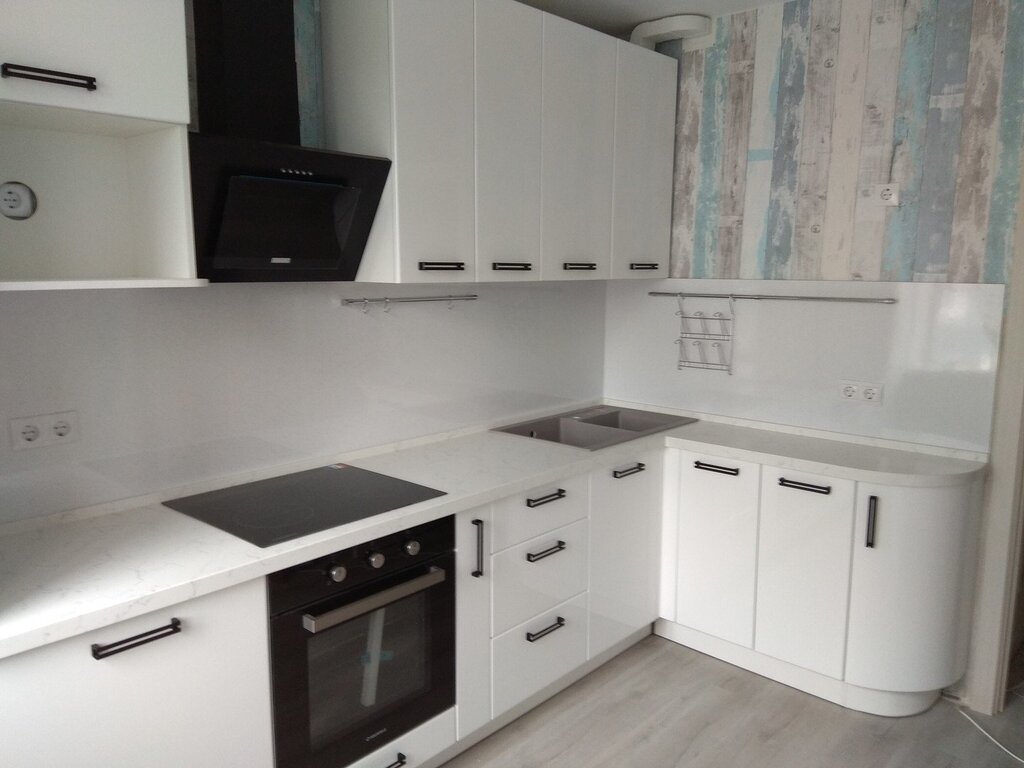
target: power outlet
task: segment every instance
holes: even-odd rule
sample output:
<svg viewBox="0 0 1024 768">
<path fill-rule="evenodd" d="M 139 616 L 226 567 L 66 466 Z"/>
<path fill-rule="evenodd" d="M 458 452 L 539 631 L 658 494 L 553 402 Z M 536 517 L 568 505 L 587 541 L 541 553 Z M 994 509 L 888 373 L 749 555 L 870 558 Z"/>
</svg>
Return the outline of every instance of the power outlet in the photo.
<svg viewBox="0 0 1024 768">
<path fill-rule="evenodd" d="M 881 405 L 885 388 L 882 384 L 848 380 L 842 380 L 839 384 L 839 394 L 841 399 L 854 402 Z"/>
<path fill-rule="evenodd" d="M 80 431 L 78 414 L 76 410 L 10 419 L 9 428 L 12 448 L 16 451 L 46 446 L 76 442 L 79 438 Z"/>
</svg>

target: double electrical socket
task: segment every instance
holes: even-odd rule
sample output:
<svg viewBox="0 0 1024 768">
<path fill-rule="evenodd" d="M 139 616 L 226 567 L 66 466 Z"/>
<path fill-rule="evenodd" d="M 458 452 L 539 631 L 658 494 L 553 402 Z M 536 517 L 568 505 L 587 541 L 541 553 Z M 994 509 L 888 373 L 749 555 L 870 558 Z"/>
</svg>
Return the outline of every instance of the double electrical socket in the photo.
<svg viewBox="0 0 1024 768">
<path fill-rule="evenodd" d="M 79 439 L 79 425 L 78 414 L 75 410 L 56 413 L 14 418 L 9 421 L 12 447 L 15 451 L 38 447 L 75 442 Z"/>
<path fill-rule="evenodd" d="M 883 392 L 884 388 L 882 384 L 864 382 L 860 381 L 840 380 L 839 393 L 841 398 L 849 401 L 869 403 L 880 405 L 883 399 Z"/>
</svg>

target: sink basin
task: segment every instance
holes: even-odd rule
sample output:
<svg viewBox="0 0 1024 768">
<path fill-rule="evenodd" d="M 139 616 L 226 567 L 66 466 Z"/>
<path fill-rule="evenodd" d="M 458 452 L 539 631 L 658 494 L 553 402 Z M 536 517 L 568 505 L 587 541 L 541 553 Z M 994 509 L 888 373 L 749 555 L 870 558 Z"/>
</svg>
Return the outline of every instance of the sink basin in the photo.
<svg viewBox="0 0 1024 768">
<path fill-rule="evenodd" d="M 493 430 L 511 434 L 594 450 L 617 444 L 697 421 L 692 418 L 632 409 L 597 406 L 515 424 Z"/>
</svg>

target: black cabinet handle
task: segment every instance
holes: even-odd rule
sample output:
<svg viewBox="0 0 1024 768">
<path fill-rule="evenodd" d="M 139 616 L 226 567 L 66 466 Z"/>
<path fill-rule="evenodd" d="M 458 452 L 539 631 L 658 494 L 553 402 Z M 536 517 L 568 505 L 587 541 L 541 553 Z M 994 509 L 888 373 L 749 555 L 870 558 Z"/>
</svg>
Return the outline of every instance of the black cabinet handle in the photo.
<svg viewBox="0 0 1024 768">
<path fill-rule="evenodd" d="M 566 497 L 566 491 L 563 489 L 557 489 L 555 492 L 535 499 L 527 498 L 525 503 L 527 507 L 534 508 Z"/>
<path fill-rule="evenodd" d="M 629 269 L 633 271 L 650 271 L 659 269 L 660 265 L 659 263 L 639 263 L 635 262 L 629 264 Z"/>
<path fill-rule="evenodd" d="M 740 473 L 740 469 L 711 464 L 700 461 L 695 461 L 694 466 L 696 469 L 734 476 L 738 476 Z"/>
<path fill-rule="evenodd" d="M 612 474 L 615 479 L 619 479 L 642 472 L 646 470 L 646 465 L 639 462 L 635 466 L 622 470 L 613 470 Z"/>
<path fill-rule="evenodd" d="M 477 519 L 471 521 L 476 528 L 476 536 L 477 554 L 476 569 L 470 574 L 474 577 L 478 578 L 484 576 L 484 521 Z"/>
<path fill-rule="evenodd" d="M 568 271 L 595 271 L 597 268 L 597 263 L 579 262 L 563 262 L 563 270 Z"/>
<path fill-rule="evenodd" d="M 422 261 L 417 264 L 420 271 L 465 271 L 465 262 L 432 262 Z"/>
<path fill-rule="evenodd" d="M 564 618 L 559 616 L 556 619 L 555 623 L 547 627 L 536 633 L 527 632 L 526 637 L 527 641 L 532 643 L 554 632 L 564 626 L 565 626 L 566 622 Z"/>
<path fill-rule="evenodd" d="M 492 262 L 492 271 L 532 271 L 533 267 L 533 264 L 528 262 Z"/>
<path fill-rule="evenodd" d="M 875 548 L 875 539 L 877 518 L 878 496 L 869 496 L 868 511 L 865 546 L 869 548 Z"/>
<path fill-rule="evenodd" d="M 533 563 L 539 561 L 566 549 L 567 547 L 566 542 L 559 540 L 556 545 L 549 548 L 538 553 L 526 553 L 526 561 Z"/>
<path fill-rule="evenodd" d="M 832 486 L 822 486 L 795 481 L 791 481 L 781 477 L 780 476 L 778 484 L 783 487 L 806 491 L 826 495 L 831 494 Z"/>
<path fill-rule="evenodd" d="M 6 78 L 11 77 L 82 88 L 91 91 L 95 91 L 97 86 L 95 77 L 14 64 L 5 62 L 0 67 L 0 77 Z"/>
<path fill-rule="evenodd" d="M 93 658 L 99 660 L 178 633 L 181 631 L 181 620 L 172 617 L 169 624 L 107 645 L 92 644 L 91 649 Z"/>
<path fill-rule="evenodd" d="M 404 754 L 399 752 L 397 755 L 397 760 L 384 768 L 400 768 L 403 766 L 407 765 L 407 759 Z"/>
</svg>

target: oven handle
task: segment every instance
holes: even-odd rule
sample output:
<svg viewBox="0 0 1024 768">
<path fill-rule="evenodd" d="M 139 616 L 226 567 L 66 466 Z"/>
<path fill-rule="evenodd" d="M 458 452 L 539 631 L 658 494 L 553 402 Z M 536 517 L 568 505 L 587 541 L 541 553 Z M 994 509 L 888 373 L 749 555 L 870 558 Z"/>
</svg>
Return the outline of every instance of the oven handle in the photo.
<svg viewBox="0 0 1024 768">
<path fill-rule="evenodd" d="M 430 588 L 445 581 L 447 576 L 444 570 L 436 566 L 431 566 L 429 572 L 425 574 L 355 602 L 320 615 L 304 614 L 302 618 L 303 627 L 309 632 L 314 634 L 328 629 L 407 597 Z"/>
</svg>

